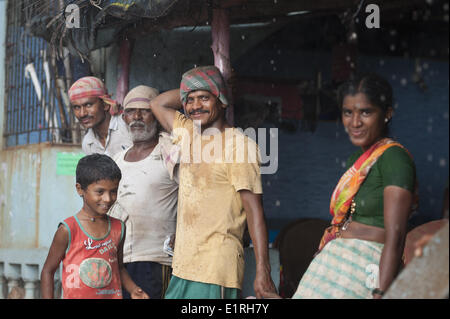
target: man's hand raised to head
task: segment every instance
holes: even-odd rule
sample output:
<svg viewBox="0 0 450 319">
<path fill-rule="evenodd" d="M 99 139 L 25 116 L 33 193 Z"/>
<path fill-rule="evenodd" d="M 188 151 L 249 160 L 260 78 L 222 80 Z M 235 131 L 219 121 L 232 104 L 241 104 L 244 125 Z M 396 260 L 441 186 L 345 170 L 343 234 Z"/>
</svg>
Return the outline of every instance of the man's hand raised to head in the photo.
<svg viewBox="0 0 450 319">
<path fill-rule="evenodd" d="M 150 106 L 154 115 L 163 127 L 169 132 L 171 132 L 173 128 L 173 124 L 175 117 L 175 111 L 182 108 L 182 102 L 181 104 L 179 89 L 174 89 L 165 92 L 161 94 L 156 97 L 150 102 Z"/>
</svg>

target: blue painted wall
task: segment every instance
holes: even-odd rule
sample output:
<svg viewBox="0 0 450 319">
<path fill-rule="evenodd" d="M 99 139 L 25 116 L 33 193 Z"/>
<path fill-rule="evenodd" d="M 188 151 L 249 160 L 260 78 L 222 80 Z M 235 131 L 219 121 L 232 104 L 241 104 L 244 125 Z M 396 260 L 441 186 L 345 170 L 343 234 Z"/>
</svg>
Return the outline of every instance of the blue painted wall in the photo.
<svg viewBox="0 0 450 319">
<path fill-rule="evenodd" d="M 387 78 L 393 87 L 396 100 L 395 116 L 391 126 L 391 135 L 407 147 L 415 158 L 419 183 L 420 208 L 417 214 L 412 216 L 411 224 L 416 225 L 432 220 L 440 218 L 442 206 L 444 189 L 448 181 L 449 154 L 449 84 L 448 61 L 441 62 L 428 60 L 420 61 L 424 78 L 429 90 L 423 93 L 411 79 L 415 69 L 415 61 L 411 59 L 389 57 L 374 57 L 360 56 L 358 63 L 360 70 L 376 72 Z M 278 229 L 290 220 L 300 218 L 313 218 L 332 219 L 328 212 L 330 196 L 337 182 L 344 171 L 344 164 L 348 156 L 356 149 L 350 142 L 340 122 L 331 122 L 319 121 L 317 130 L 313 133 L 298 131 L 292 134 L 279 130 L 279 169 L 275 175 L 263 175 L 264 191 L 264 207 L 270 229 Z M 330 78 L 330 54 L 326 52 L 313 53 L 309 52 L 265 52 L 257 51 L 240 60 L 236 67 L 240 75 L 255 76 L 270 75 L 277 79 L 314 78 L 317 71 L 321 71 L 325 81 Z"/>
</svg>

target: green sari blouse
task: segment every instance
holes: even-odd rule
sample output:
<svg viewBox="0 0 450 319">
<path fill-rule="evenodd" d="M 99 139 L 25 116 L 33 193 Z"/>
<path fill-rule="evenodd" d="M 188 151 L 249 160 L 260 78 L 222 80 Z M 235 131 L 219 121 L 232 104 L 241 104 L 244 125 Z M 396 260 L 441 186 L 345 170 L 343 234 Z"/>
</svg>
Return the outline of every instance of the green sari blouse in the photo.
<svg viewBox="0 0 450 319">
<path fill-rule="evenodd" d="M 406 151 L 400 147 L 394 146 L 386 150 L 379 158 L 372 168 L 355 196 L 356 209 L 352 217 L 353 221 L 359 222 L 368 225 L 384 228 L 383 192 L 385 187 L 393 185 L 406 189 L 414 193 L 416 174 L 414 161 Z M 351 167 L 354 163 L 363 153 L 362 149 L 352 154 L 347 161 L 347 169 Z"/>
</svg>

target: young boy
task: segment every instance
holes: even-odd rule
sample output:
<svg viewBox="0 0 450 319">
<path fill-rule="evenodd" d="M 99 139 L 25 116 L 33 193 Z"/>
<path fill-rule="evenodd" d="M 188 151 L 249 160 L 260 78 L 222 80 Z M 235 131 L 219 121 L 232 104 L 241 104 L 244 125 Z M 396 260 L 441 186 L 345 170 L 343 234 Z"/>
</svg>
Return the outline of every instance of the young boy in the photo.
<svg viewBox="0 0 450 319">
<path fill-rule="evenodd" d="M 41 292 L 42 298 L 54 298 L 54 274 L 62 260 L 63 266 L 62 283 L 64 299 L 122 299 L 122 286 L 128 291 L 133 299 L 149 299 L 148 295 L 133 282 L 122 263 L 122 255 L 125 232 L 125 225 L 119 220 L 107 215 L 108 210 L 116 201 L 118 185 L 121 178 L 121 171 L 112 159 L 105 155 L 93 154 L 84 157 L 79 162 L 76 169 L 76 190 L 83 199 L 83 207 L 76 215 L 66 219 L 59 225 L 50 248 L 49 253 L 41 273 Z"/>
</svg>

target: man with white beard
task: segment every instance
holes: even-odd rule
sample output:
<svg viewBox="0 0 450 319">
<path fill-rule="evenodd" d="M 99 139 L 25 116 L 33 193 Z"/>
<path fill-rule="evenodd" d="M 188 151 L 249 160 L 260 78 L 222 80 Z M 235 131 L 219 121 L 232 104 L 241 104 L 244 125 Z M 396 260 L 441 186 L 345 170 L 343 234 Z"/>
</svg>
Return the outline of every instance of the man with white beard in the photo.
<svg viewBox="0 0 450 319">
<path fill-rule="evenodd" d="M 169 236 L 173 240 L 176 228 L 177 201 L 178 195 L 178 165 L 166 165 L 171 162 L 166 160 L 165 145 L 171 145 L 169 135 L 161 131 L 161 127 L 154 116 L 149 105 L 150 101 L 158 95 L 158 91 L 150 87 L 141 85 L 130 91 L 124 99 L 124 112 L 122 116 L 129 130 L 134 145 L 116 154 L 114 158 L 122 173 L 122 179 L 119 185 L 116 204 L 109 212 L 111 216 L 116 217 L 125 222 L 127 231 L 123 251 L 123 261 L 126 268 L 135 283 L 139 286 L 152 298 L 158 299 L 163 297 L 170 278 L 172 258 L 164 249 L 164 243 Z M 124 299 L 129 297 L 124 290 Z"/>
</svg>

